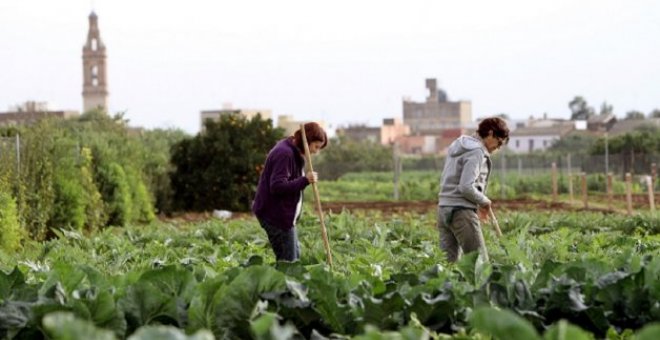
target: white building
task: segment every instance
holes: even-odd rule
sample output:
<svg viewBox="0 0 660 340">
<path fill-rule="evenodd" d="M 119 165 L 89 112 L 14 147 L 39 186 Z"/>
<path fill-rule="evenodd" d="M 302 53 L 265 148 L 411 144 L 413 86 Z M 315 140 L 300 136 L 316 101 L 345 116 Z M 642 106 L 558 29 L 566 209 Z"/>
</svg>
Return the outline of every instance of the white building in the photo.
<svg viewBox="0 0 660 340">
<path fill-rule="evenodd" d="M 507 148 L 515 153 L 527 153 L 537 151 L 543 151 L 549 148 L 556 141 L 560 139 L 574 129 L 574 127 L 570 125 L 555 125 L 557 126 L 541 127 L 520 127 L 512 131 L 511 132 Z"/>
</svg>

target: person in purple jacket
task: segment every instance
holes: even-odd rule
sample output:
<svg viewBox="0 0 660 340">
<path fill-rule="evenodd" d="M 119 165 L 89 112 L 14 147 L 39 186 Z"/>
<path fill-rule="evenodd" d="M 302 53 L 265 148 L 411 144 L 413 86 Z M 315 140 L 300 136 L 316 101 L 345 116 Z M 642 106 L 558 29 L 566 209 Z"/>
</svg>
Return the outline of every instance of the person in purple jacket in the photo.
<svg viewBox="0 0 660 340">
<path fill-rule="evenodd" d="M 266 231 L 272 248 L 278 261 L 297 261 L 300 256 L 300 249 L 295 226 L 302 210 L 303 190 L 311 183 L 316 183 L 318 176 L 316 172 L 304 172 L 304 148 L 300 129 L 291 136 L 280 141 L 270 150 L 258 183 L 256 195 L 251 208 L 262 228 Z M 328 144 L 327 135 L 321 126 L 313 121 L 304 125 L 305 133 L 311 154 L 316 154 Z"/>
</svg>

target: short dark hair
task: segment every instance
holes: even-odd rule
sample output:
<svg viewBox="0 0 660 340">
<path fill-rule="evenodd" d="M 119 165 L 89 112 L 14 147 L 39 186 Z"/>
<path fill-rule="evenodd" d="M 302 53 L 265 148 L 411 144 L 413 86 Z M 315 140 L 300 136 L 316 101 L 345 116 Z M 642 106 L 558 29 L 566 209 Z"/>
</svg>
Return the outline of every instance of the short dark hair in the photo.
<svg viewBox="0 0 660 340">
<path fill-rule="evenodd" d="M 490 117 L 482 120 L 479 124 L 477 131 L 478 135 L 483 138 L 487 137 L 489 135 L 489 131 L 492 131 L 494 137 L 498 137 L 504 139 L 505 144 L 509 139 L 509 128 L 508 128 L 505 120 L 499 117 Z"/>
<path fill-rule="evenodd" d="M 327 135 L 323 128 L 319 124 L 315 122 L 311 122 L 304 125 L 305 130 L 305 134 L 308 144 L 317 141 L 323 143 L 321 149 L 325 148 L 328 142 Z M 302 151 L 304 151 L 304 146 L 302 140 L 302 134 L 299 128 L 293 135 L 293 141 L 296 146 Z"/>
</svg>

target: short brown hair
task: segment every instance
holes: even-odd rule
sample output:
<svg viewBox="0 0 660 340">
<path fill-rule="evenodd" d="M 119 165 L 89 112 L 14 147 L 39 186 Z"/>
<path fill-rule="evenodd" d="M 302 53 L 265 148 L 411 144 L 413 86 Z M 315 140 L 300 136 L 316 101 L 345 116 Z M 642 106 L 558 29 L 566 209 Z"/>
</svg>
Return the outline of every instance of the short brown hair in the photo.
<svg viewBox="0 0 660 340">
<path fill-rule="evenodd" d="M 505 143 L 509 141 L 509 128 L 508 128 L 505 120 L 499 117 L 490 117 L 482 120 L 479 124 L 477 131 L 478 135 L 483 138 L 487 137 L 489 135 L 489 131 L 492 131 L 494 137 L 498 137 L 504 139 Z"/>
<path fill-rule="evenodd" d="M 317 141 L 323 143 L 321 149 L 325 148 L 328 142 L 327 135 L 323 128 L 319 124 L 315 122 L 311 122 L 304 125 L 305 130 L 305 134 L 308 144 Z M 296 146 L 302 151 L 304 150 L 304 146 L 302 140 L 302 134 L 299 128 L 293 135 L 293 141 Z"/>
</svg>

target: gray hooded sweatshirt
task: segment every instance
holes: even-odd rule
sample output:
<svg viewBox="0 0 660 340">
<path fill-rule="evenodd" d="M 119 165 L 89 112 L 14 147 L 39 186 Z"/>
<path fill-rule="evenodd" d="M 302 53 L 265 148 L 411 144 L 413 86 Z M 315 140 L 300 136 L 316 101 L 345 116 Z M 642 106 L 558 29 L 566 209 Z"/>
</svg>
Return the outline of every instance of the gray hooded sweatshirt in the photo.
<svg viewBox="0 0 660 340">
<path fill-rule="evenodd" d="M 441 180 L 441 188 L 439 194 L 439 206 L 444 207 L 456 207 L 477 208 L 492 202 L 485 196 L 490 172 L 492 164 L 491 163 L 490 154 L 483 143 L 478 137 L 466 136 L 459 136 L 449 147 Z"/>
</svg>

